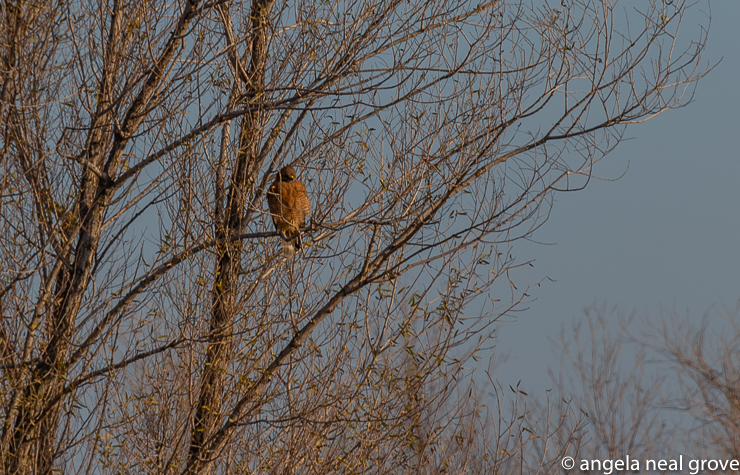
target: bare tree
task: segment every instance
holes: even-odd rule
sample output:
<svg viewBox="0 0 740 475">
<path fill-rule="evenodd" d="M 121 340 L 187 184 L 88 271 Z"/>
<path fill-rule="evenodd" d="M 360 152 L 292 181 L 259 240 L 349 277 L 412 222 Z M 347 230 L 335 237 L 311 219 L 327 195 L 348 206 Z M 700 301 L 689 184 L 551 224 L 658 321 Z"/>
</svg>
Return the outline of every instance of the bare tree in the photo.
<svg viewBox="0 0 740 475">
<path fill-rule="evenodd" d="M 665 311 L 658 317 L 648 315 L 638 320 L 634 312 L 627 316 L 617 307 L 607 308 L 605 304 L 586 308 L 584 321 L 577 321 L 570 332 L 563 332 L 559 346 L 563 359 L 556 383 L 558 395 L 571 403 L 568 416 L 581 415 L 577 427 L 572 425 L 564 431 L 566 438 L 552 445 L 557 448 L 568 446 L 567 453 L 579 460 L 625 460 L 626 454 L 646 468 L 646 460 L 677 460 L 682 454 L 684 468 L 701 473 L 724 473 L 719 462 L 726 464 L 739 459 L 740 423 L 738 345 L 740 338 L 740 300 L 734 308 L 719 304 L 711 307 L 700 320 L 689 314 L 684 318 L 675 311 Z M 548 451 L 540 449 L 525 454 L 530 462 Z M 531 419 L 539 422 L 543 417 L 536 413 Z M 663 470 L 672 474 L 676 470 Z"/>
<path fill-rule="evenodd" d="M 683 444 L 687 452 L 698 459 L 740 460 L 740 366 L 738 362 L 738 343 L 740 339 L 740 300 L 734 308 L 718 305 L 705 312 L 702 319 L 683 319 L 675 311 L 662 316 L 660 324 L 648 327 L 643 343 L 648 348 L 662 356 L 670 365 L 673 385 L 675 389 L 667 407 L 682 414 L 689 422 L 684 421 Z"/>
<path fill-rule="evenodd" d="M 245 473 L 473 471 L 469 429 L 478 416 L 465 388 L 477 352 L 490 347 L 495 321 L 527 297 L 527 285 L 517 287 L 512 241 L 529 236 L 547 217 L 552 193 L 586 186 L 595 165 L 619 142 L 625 127 L 687 103 L 696 80 L 706 71 L 699 65 L 706 38 L 704 30 L 684 32 L 690 1 L 647 1 L 628 12 L 611 0 L 579 0 L 555 5 L 502 1 L 367 2 L 363 0 L 304 2 L 216 0 L 171 2 L 122 0 L 39 3 L 22 0 L 2 3 L 0 118 L 2 153 L 2 273 L 0 337 L 1 399 L 0 463 L 3 473 Z M 305 250 L 292 261 L 283 260 L 263 197 L 276 169 L 295 164 L 314 205 L 311 222 L 303 232 Z"/>
<path fill-rule="evenodd" d="M 609 308 L 604 304 L 585 309 L 584 321 L 575 322 L 571 332 L 562 332 L 558 347 L 563 357 L 560 374 L 555 379 L 559 394 L 571 401 L 575 412 L 584 416 L 581 444 L 570 454 L 588 460 L 624 460 L 627 455 L 645 465 L 645 460 L 668 459 L 675 453 L 677 432 L 672 419 L 665 411 L 668 404 L 666 374 L 649 365 L 648 349 L 630 336 L 630 328 L 636 320 L 636 313 L 625 315 L 617 306 Z"/>
</svg>

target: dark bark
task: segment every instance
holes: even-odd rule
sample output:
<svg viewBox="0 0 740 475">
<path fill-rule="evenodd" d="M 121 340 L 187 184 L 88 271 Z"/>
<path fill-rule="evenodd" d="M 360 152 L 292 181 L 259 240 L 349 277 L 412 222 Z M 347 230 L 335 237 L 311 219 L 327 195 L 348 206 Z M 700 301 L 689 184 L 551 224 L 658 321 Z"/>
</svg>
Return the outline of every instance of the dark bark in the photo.
<svg viewBox="0 0 740 475">
<path fill-rule="evenodd" d="M 206 449 L 209 440 L 223 421 L 222 403 L 224 396 L 228 368 L 233 356 L 232 339 L 236 304 L 239 298 L 239 275 L 241 267 L 242 241 L 227 239 L 231 235 L 241 232 L 249 197 L 252 192 L 264 158 L 259 155 L 264 126 L 264 113 L 260 107 L 265 78 L 265 69 L 267 61 L 267 33 L 271 3 L 259 0 L 253 3 L 251 11 L 252 27 L 249 49 L 251 53 L 245 87 L 248 108 L 252 111 L 243 116 L 240 126 L 239 144 L 230 183 L 223 222 L 219 222 L 222 213 L 216 208 L 215 217 L 219 239 L 227 238 L 226 242 L 219 247 L 218 260 L 212 292 L 213 301 L 207 347 L 188 458 L 190 464 L 196 461 L 207 464 L 216 455 Z"/>
</svg>

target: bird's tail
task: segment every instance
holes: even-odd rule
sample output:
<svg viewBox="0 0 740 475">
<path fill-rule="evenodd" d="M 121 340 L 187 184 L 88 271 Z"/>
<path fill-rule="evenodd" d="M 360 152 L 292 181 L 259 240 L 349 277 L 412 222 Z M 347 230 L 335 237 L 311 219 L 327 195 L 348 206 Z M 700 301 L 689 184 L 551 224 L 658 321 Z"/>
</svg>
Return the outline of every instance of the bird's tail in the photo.
<svg viewBox="0 0 740 475">
<path fill-rule="evenodd" d="M 283 235 L 281 232 L 281 237 L 283 248 L 283 252 L 286 259 L 293 259 L 296 253 L 296 251 L 302 249 L 302 243 L 301 236 L 299 232 L 293 232 L 295 233 Z"/>
</svg>

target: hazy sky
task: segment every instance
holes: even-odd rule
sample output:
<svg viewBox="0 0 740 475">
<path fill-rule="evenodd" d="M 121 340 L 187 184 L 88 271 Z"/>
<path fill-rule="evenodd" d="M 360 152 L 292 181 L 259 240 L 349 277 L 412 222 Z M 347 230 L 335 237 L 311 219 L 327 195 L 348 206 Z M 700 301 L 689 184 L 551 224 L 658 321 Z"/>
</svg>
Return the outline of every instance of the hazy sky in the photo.
<svg viewBox="0 0 740 475">
<path fill-rule="evenodd" d="M 699 84 L 693 103 L 682 109 L 670 111 L 642 125 L 627 129 L 627 139 L 596 170 L 601 177 L 614 178 L 628 171 L 619 181 L 593 181 L 584 191 L 558 195 L 549 221 L 533 237 L 542 244 L 518 244 L 515 254 L 521 259 L 535 258 L 533 276 L 553 278 L 531 293 L 537 300 L 513 322 L 503 324 L 498 335 L 497 352 L 508 352 L 511 360 L 495 374 L 501 383 L 514 384 L 521 379 L 523 387 L 538 390 L 550 387 L 547 366 L 557 370 L 550 338 L 557 339 L 564 324 L 569 328 L 573 319 L 583 317 L 583 308 L 602 301 L 645 315 L 658 315 L 661 308 L 689 312 L 699 318 L 710 305 L 722 302 L 733 308 L 740 297 L 740 119 L 740 0 L 715 0 L 711 2 L 711 23 L 706 61 L 723 61 Z"/>
</svg>

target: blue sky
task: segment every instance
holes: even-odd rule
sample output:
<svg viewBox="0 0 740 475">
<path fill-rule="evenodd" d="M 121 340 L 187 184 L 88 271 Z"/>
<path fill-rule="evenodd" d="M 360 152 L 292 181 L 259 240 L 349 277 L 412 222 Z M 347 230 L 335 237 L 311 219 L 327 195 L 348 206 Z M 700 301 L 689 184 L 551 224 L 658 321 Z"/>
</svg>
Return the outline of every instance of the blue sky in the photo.
<svg viewBox="0 0 740 475">
<path fill-rule="evenodd" d="M 500 382 L 514 385 L 521 379 L 523 387 L 538 391 L 551 387 L 547 367 L 557 370 L 551 339 L 558 339 L 562 327 L 583 316 L 583 308 L 596 302 L 620 305 L 626 311 L 636 310 L 641 315 L 658 317 L 661 309 L 676 309 L 682 316 L 687 310 L 698 318 L 712 305 L 722 303 L 734 307 L 740 296 L 740 152 L 737 142 L 740 131 L 740 0 L 713 0 L 711 4 L 711 25 L 705 61 L 721 63 L 699 83 L 693 102 L 684 108 L 668 112 L 646 123 L 628 128 L 625 140 L 596 171 L 603 178 L 616 178 L 626 171 L 618 181 L 594 181 L 583 191 L 558 195 L 550 219 L 533 237 L 538 243 L 521 243 L 514 249 L 520 260 L 535 259 L 531 279 L 550 277 L 531 293 L 536 300 L 512 322 L 501 325 L 495 352 L 509 354 L 509 360 L 495 375 Z"/>
</svg>

